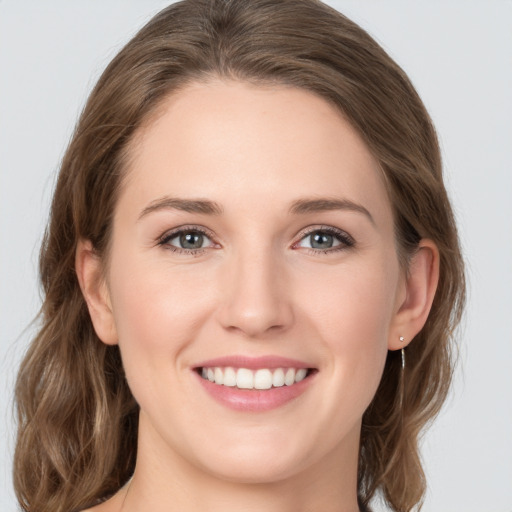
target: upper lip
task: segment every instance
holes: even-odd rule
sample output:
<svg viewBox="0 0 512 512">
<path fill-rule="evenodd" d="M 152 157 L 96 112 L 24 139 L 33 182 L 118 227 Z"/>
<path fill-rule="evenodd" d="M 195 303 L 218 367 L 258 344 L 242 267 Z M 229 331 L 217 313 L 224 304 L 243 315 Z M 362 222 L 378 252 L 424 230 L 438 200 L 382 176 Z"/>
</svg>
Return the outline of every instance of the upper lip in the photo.
<svg viewBox="0 0 512 512">
<path fill-rule="evenodd" d="M 283 368 L 294 368 L 298 369 L 303 368 L 313 368 L 311 364 L 295 359 L 272 355 L 269 355 L 257 357 L 252 357 L 241 355 L 231 355 L 207 360 L 203 361 L 196 365 L 194 365 L 194 368 L 210 367 L 229 367 L 253 369 L 257 369 L 266 368 L 270 369 Z"/>
</svg>

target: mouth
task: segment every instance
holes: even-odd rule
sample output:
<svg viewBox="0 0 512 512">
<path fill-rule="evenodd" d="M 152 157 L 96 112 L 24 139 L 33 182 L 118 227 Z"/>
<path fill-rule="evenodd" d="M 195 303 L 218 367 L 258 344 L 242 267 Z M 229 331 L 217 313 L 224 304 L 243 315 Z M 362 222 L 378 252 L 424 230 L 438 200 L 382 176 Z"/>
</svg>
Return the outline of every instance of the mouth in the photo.
<svg viewBox="0 0 512 512">
<path fill-rule="evenodd" d="M 303 381 L 318 371 L 314 368 L 294 367 L 262 368 L 254 369 L 241 367 L 223 366 L 202 366 L 194 369 L 202 379 L 206 380 L 216 385 L 243 390 L 267 390 L 284 387 L 288 387 Z"/>
<path fill-rule="evenodd" d="M 249 357 L 242 355 L 231 355 L 201 362 L 191 368 L 196 377 L 197 381 L 205 392 L 218 403 L 230 409 L 245 413 L 261 413 L 282 407 L 288 404 L 295 403 L 298 398 L 308 394 L 308 389 L 314 388 L 315 375 L 319 373 L 318 369 L 303 361 L 272 355 L 256 357 Z"/>
</svg>

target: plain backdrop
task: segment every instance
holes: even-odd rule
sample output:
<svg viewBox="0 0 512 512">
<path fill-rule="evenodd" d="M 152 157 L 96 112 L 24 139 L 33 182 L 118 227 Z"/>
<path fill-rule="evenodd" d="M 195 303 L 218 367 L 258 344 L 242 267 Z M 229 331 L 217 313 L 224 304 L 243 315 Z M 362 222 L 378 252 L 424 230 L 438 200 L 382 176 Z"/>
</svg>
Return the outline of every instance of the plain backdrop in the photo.
<svg viewBox="0 0 512 512">
<path fill-rule="evenodd" d="M 469 300 L 464 329 L 460 335 L 460 361 L 452 394 L 440 416 L 424 437 L 423 452 L 428 480 L 428 493 L 424 512 L 512 512 L 512 76 L 512 2 L 508 0 L 413 1 L 409 0 L 330 0 L 331 4 L 367 29 L 408 73 L 433 117 L 439 133 L 444 156 L 446 179 L 460 228 L 469 281 Z M 85 98 L 106 64 L 139 27 L 168 2 L 155 0 L 0 0 L 0 455 L 0 511 L 18 510 L 10 482 L 14 427 L 12 419 L 12 388 L 18 362 L 34 330 L 28 326 L 40 304 L 37 277 L 38 250 L 48 213 L 48 206 L 59 162 Z"/>
</svg>

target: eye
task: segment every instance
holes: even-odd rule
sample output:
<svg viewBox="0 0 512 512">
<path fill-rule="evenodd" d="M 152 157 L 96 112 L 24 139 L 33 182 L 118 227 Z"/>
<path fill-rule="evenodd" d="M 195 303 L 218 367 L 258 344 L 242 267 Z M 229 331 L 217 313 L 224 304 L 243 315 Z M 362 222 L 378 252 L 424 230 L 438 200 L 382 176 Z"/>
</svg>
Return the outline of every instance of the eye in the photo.
<svg viewBox="0 0 512 512">
<path fill-rule="evenodd" d="M 332 252 L 350 247 L 352 247 L 355 243 L 352 237 L 345 232 L 336 228 L 330 227 L 322 227 L 322 228 L 311 230 L 303 235 L 299 242 L 294 245 L 293 247 L 310 249 L 316 252 Z"/>
<path fill-rule="evenodd" d="M 159 240 L 158 244 L 176 252 L 194 253 L 201 252 L 201 250 L 214 246 L 214 244 L 209 236 L 203 231 L 197 228 L 184 228 L 166 234 Z"/>
</svg>

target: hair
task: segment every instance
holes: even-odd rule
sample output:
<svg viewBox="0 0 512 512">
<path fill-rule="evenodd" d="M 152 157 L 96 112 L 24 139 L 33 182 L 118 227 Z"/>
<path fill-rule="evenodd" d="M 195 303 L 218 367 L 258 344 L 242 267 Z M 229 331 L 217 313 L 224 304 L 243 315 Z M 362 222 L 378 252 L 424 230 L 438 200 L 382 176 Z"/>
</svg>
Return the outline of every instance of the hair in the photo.
<svg viewBox="0 0 512 512">
<path fill-rule="evenodd" d="M 397 253 L 404 268 L 423 237 L 436 242 L 440 257 L 440 277 L 432 308 L 424 327 L 407 348 L 407 368 L 402 372 L 399 350 L 388 354 L 382 379 L 373 401 L 363 415 L 358 473 L 358 495 L 360 507 L 365 510 L 374 496 L 381 495 L 394 512 L 405 512 L 421 505 L 426 486 L 417 442 L 424 427 L 437 414 L 446 397 L 452 375 L 454 331 L 461 317 L 465 296 L 464 271 L 453 214 L 443 182 L 440 152 L 436 134 L 428 113 L 405 73 L 364 30 L 335 10 L 316 0 L 183 0 L 164 9 L 145 25 L 109 64 L 90 95 L 62 161 L 40 256 L 40 274 L 44 296 L 39 318 L 40 328 L 22 363 L 16 385 L 18 431 L 14 465 L 15 491 L 24 512 L 65 512 L 86 508 L 115 493 L 131 476 L 135 467 L 139 410 L 126 382 L 118 347 L 104 345 L 96 335 L 75 272 L 75 253 L 79 239 L 89 239 L 100 257 L 107 258 L 113 217 L 132 138 L 140 126 L 152 119 L 165 98 L 189 84 L 216 78 L 242 81 L 260 85 L 285 85 L 310 91 L 334 105 L 355 128 L 381 166 L 394 216 Z"/>
</svg>

